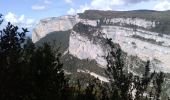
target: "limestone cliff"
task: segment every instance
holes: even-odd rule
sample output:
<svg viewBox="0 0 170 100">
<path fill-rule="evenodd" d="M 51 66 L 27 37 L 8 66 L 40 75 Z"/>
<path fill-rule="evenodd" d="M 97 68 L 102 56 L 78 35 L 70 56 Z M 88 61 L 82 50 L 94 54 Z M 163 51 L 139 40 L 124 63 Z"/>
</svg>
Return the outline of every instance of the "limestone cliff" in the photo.
<svg viewBox="0 0 170 100">
<path fill-rule="evenodd" d="M 96 61 L 100 66 L 101 64 L 103 68 L 104 67 L 108 64 L 107 63 L 105 58 L 108 53 L 109 49 L 109 47 L 107 47 L 106 42 L 99 38 L 94 39 L 94 36 L 88 37 L 90 36 L 82 35 L 80 34 L 82 33 L 77 33 L 76 31 L 72 31 L 70 36 L 69 47 L 69 53 L 74 56 L 80 59 L 83 59 L 96 60 Z M 94 34 L 96 32 L 95 30 Z"/>
<path fill-rule="evenodd" d="M 38 25 L 37 23 L 37 25 L 33 31 L 32 35 L 32 39 L 34 43 L 36 42 L 47 35 L 48 34 L 52 32 L 59 31 L 66 31 L 72 29 L 74 25 L 75 25 L 77 20 L 76 21 L 76 16 L 63 16 L 61 17 L 54 17 L 41 20 L 40 21 Z"/>
<path fill-rule="evenodd" d="M 48 34 L 52 32 L 60 31 L 64 31 L 71 30 L 75 24 L 79 23 L 77 22 L 82 22 L 82 23 L 91 25 L 96 26 L 97 24 L 97 22 L 92 20 L 90 20 L 80 19 L 77 15 L 73 16 L 71 15 L 67 15 L 69 16 L 53 17 L 41 20 L 39 22 L 34 29 L 32 35 L 32 39 L 34 43 L 36 42 L 47 35 Z"/>
<path fill-rule="evenodd" d="M 61 42 L 61 46 L 65 45 L 64 46 L 63 56 L 63 62 L 66 63 L 65 69 L 70 73 L 78 72 L 79 73 L 88 73 L 93 76 L 97 77 L 103 81 L 108 82 L 108 81 L 104 72 L 104 68 L 106 68 L 107 62 L 105 58 L 109 52 L 110 48 L 106 42 L 106 38 L 111 38 L 113 42 L 119 44 L 122 50 L 127 53 L 126 61 L 126 65 L 129 71 L 135 74 L 139 75 L 142 73 L 142 69 L 146 61 L 150 59 L 151 63 L 152 71 L 162 71 L 166 73 L 167 80 L 165 84 L 166 84 L 164 88 L 168 95 L 170 92 L 165 88 L 169 85 L 170 63 L 169 61 L 170 57 L 170 14 L 166 12 L 146 11 L 140 11 L 118 12 L 114 12 L 92 11 L 86 11 L 85 13 L 73 16 L 66 16 L 56 17 L 45 19 L 40 21 L 35 28 L 33 32 L 32 37 L 33 42 L 41 43 L 41 41 L 45 42 L 46 38 L 49 41 L 55 38 L 59 40 L 62 38 Z M 157 14 L 160 17 L 156 17 Z"/>
<path fill-rule="evenodd" d="M 170 72 L 170 64 L 168 60 L 169 60 L 170 56 L 170 36 L 162 33 L 154 32 L 154 28 L 160 27 L 161 20 L 152 19 L 141 17 L 122 17 L 122 15 L 119 19 L 118 16 L 109 18 L 101 18 L 97 19 L 83 18 L 78 16 L 80 15 L 77 15 L 73 16 L 69 16 L 55 17 L 42 20 L 39 23 L 33 32 L 32 37 L 33 42 L 35 42 L 46 36 L 48 33 L 58 31 L 63 31 L 72 30 L 70 34 L 68 52 L 72 55 L 80 59 L 85 59 L 96 60 L 97 63 L 101 66 L 106 66 L 106 61 L 104 57 L 108 54 L 108 50 L 99 38 L 92 39 L 90 38 L 95 37 L 112 38 L 112 41 L 119 44 L 123 50 L 124 51 L 128 53 L 128 55 L 137 56 L 142 60 L 146 61 L 147 60 L 151 60 L 155 65 L 155 62 L 157 66 L 153 69 L 159 71 L 161 70 L 165 72 Z M 76 31 L 72 28 L 79 23 L 81 23 L 85 25 L 89 25 L 97 29 L 94 31 L 89 31 L 93 29 L 90 28 L 85 28 L 85 26 L 81 26 L 79 25 L 77 30 Z M 81 28 L 80 30 L 78 29 Z"/>
</svg>

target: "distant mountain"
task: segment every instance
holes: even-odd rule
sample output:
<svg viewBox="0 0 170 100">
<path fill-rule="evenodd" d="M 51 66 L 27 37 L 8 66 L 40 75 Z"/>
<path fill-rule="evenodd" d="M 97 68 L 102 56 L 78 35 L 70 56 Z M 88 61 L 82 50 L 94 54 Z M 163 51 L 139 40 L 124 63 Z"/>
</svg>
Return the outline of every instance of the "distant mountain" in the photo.
<svg viewBox="0 0 170 100">
<path fill-rule="evenodd" d="M 34 30 L 32 36 L 33 42 L 36 42 L 36 45 L 40 45 L 44 42 L 54 43 L 54 39 L 55 41 L 56 47 L 60 46 L 63 54 L 62 59 L 65 65 L 64 64 L 65 71 L 69 74 L 77 75 L 77 73 L 81 73 L 86 74 L 88 73 L 92 76 L 97 77 L 101 80 L 106 82 L 108 81 L 104 71 L 106 67 L 107 63 L 105 58 L 111 49 L 106 42 L 106 38 L 111 38 L 114 43 L 119 44 L 124 52 L 125 60 L 127 68 L 127 71 L 130 71 L 140 76 L 143 71 L 143 67 L 148 59 L 151 61 L 151 71 L 163 71 L 166 75 L 166 81 L 164 87 L 164 91 L 166 94 L 170 94 L 170 90 L 166 88 L 170 85 L 170 61 L 169 63 L 170 55 L 170 12 L 168 11 L 139 10 L 129 11 L 106 11 L 92 10 L 88 10 L 83 13 L 80 13 L 74 16 L 68 16 L 54 17 L 41 20 Z"/>
</svg>

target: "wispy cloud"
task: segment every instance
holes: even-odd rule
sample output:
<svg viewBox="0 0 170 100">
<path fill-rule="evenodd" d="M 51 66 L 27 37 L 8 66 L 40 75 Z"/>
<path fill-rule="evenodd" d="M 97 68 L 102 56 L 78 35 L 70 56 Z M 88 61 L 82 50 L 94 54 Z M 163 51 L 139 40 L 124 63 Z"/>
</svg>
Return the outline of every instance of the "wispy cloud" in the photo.
<svg viewBox="0 0 170 100">
<path fill-rule="evenodd" d="M 72 15 L 76 14 L 76 10 L 72 8 L 70 8 L 67 12 L 67 14 Z"/>
<path fill-rule="evenodd" d="M 133 4 L 142 2 L 153 1 L 157 1 L 155 0 L 122 0 L 126 3 L 130 3 Z"/>
<path fill-rule="evenodd" d="M 67 12 L 67 14 L 71 15 L 75 15 L 77 13 L 81 13 L 85 11 L 86 10 L 88 10 L 92 8 L 86 4 L 84 5 L 80 5 L 79 9 L 70 8 Z"/>
<path fill-rule="evenodd" d="M 155 10 L 162 11 L 166 10 L 170 10 L 170 1 L 166 0 L 162 1 L 160 1 L 155 5 L 153 9 Z"/>
<path fill-rule="evenodd" d="M 34 10 L 43 10 L 47 8 L 51 3 L 52 5 L 52 0 L 44 0 L 40 2 L 39 3 L 32 6 L 31 8 Z"/>
<path fill-rule="evenodd" d="M 32 8 L 34 10 L 43 10 L 47 7 L 44 5 L 33 5 Z"/>
<path fill-rule="evenodd" d="M 48 4 L 47 5 L 52 3 L 52 1 L 50 0 L 44 0 L 44 4 Z"/>
<path fill-rule="evenodd" d="M 123 5 L 124 4 L 123 0 L 93 0 L 89 3 L 91 4 L 88 4 L 80 5 L 78 9 L 71 8 L 66 12 L 69 14 L 81 13 L 85 11 L 86 10 L 92 9 L 105 10 L 112 10 L 112 6 L 119 5 Z"/>
<path fill-rule="evenodd" d="M 66 3 L 73 3 L 73 1 L 71 0 L 65 0 Z"/>
<path fill-rule="evenodd" d="M 76 10 L 74 7 L 71 7 L 67 12 L 67 14 L 72 14 L 81 13 L 85 11 L 86 10 L 92 9 L 101 10 L 114 10 L 112 9 L 116 10 L 114 9 L 118 10 L 122 10 L 123 8 L 127 8 L 127 6 L 133 6 L 137 4 L 151 2 L 158 2 L 153 8 L 155 10 L 161 10 L 159 11 L 166 10 L 170 10 L 170 0 L 91 0 L 91 2 L 87 4 L 81 5 L 77 8 L 76 6 Z M 151 6 L 150 9 L 152 9 L 152 8 Z M 143 9 L 142 7 L 141 9 Z"/>
<path fill-rule="evenodd" d="M 90 4 L 91 8 L 95 9 L 106 10 L 111 10 L 113 6 L 122 5 L 124 4 L 124 0 L 92 0 L 91 5 Z"/>
</svg>

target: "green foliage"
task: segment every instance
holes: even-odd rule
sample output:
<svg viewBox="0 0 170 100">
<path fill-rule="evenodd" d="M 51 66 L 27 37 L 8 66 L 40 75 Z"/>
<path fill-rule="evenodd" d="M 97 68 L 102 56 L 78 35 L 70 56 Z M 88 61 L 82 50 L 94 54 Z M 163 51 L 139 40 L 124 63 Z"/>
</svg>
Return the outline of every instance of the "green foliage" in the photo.
<svg viewBox="0 0 170 100">
<path fill-rule="evenodd" d="M 159 74 L 154 73 L 150 73 L 149 61 L 146 63 L 144 76 L 136 76 L 129 72 L 125 71 L 124 57 L 122 56 L 122 52 L 119 45 L 113 44 L 109 38 L 107 43 L 111 46 L 111 51 L 107 58 L 107 62 L 108 62 L 106 74 L 107 74 L 110 80 L 110 83 L 106 83 L 102 82 L 97 79 L 92 78 L 86 83 L 79 80 L 75 83 L 70 84 L 66 78 L 64 74 L 63 65 L 60 60 L 61 54 L 56 48 L 52 48 L 49 44 L 45 43 L 39 46 L 35 46 L 29 38 L 27 40 L 24 35 L 28 32 L 27 29 L 22 28 L 22 32 L 18 31 L 18 27 L 8 23 L 7 27 L 0 32 L 0 94 L 0 100 L 134 100 L 147 100 L 152 98 L 155 100 L 160 100 L 161 98 L 162 86 L 164 79 L 164 75 L 161 71 Z M 84 26 L 83 30 L 85 31 L 88 26 Z M 75 63 L 79 65 L 82 63 Z M 96 68 L 90 68 L 94 70 Z M 148 95 L 144 95 L 146 92 Z M 92 62 L 94 65 L 95 66 L 94 62 Z M 69 66 L 69 63 L 66 64 Z M 83 66 L 89 66 L 88 65 Z M 85 76 L 88 77 L 88 75 Z M 135 93 L 135 95 L 132 94 Z"/>
<path fill-rule="evenodd" d="M 56 48 L 60 47 L 60 51 L 62 54 L 65 50 L 66 52 L 66 50 L 69 46 L 70 31 L 61 31 L 57 32 L 53 32 L 48 34 L 44 37 L 40 39 L 40 40 L 35 43 L 36 46 L 41 46 L 45 43 L 49 43 L 52 47 L 56 47 L 53 49 L 58 49 Z"/>
<path fill-rule="evenodd" d="M 2 16 L 4 15 L 0 14 L 0 26 L 3 21 Z"/>
<path fill-rule="evenodd" d="M 61 54 L 57 52 L 59 51 L 54 52 L 49 44 L 45 44 L 39 47 L 35 47 L 31 40 L 29 37 L 26 41 L 25 39 L 25 35 L 27 31 L 28 33 L 27 29 L 22 28 L 23 31 L 21 32 L 18 31 L 18 27 L 14 26 L 9 23 L 8 23 L 7 27 L 1 31 L 0 40 L 0 99 L 3 100 L 55 100 L 57 99 L 62 100 L 66 100 L 66 95 L 70 92 L 65 92 L 70 90 L 68 88 L 68 83 L 64 75 L 63 68 L 62 70 L 63 65 L 60 61 L 60 58 Z"/>
<path fill-rule="evenodd" d="M 76 24 L 73 28 L 74 31 L 84 36 L 86 36 L 91 40 L 92 40 L 93 34 L 97 31 L 97 27 L 96 27 L 89 25 L 84 24 L 80 22 Z"/>
<path fill-rule="evenodd" d="M 25 33 L 29 31 L 25 30 L 27 29 L 23 29 L 22 28 L 23 32 L 18 32 L 18 27 L 14 26 L 9 23 L 8 23 L 7 27 L 1 31 L 0 40 L 0 78 L 0 99 L 3 100 L 7 100 L 16 99 L 20 100 L 22 97 L 23 96 L 27 94 L 27 91 L 22 91 L 25 90 L 27 87 L 27 81 L 25 80 L 27 72 L 26 71 L 23 67 L 25 65 L 23 57 L 22 58 L 23 52 L 23 48 L 21 44 L 23 44 L 25 39 Z M 24 86 L 20 88 L 19 88 L 20 86 Z"/>
<path fill-rule="evenodd" d="M 30 62 L 31 70 L 31 74 L 33 81 L 32 79 L 33 88 L 35 92 L 34 95 L 35 93 L 36 100 L 39 99 L 45 99 L 43 100 L 51 99 L 51 100 L 56 98 L 60 98 L 61 99 L 62 94 L 61 94 L 64 89 L 64 87 L 66 84 L 66 82 L 63 71 L 62 69 L 63 65 L 60 61 L 59 59 L 61 55 L 62 54 L 55 55 L 54 51 L 53 53 L 51 48 L 48 44 L 44 44 L 43 46 L 36 49 L 31 58 L 31 64 Z"/>
<path fill-rule="evenodd" d="M 111 88 L 112 93 L 111 98 L 113 98 L 115 100 L 131 100 L 132 96 L 132 80 L 133 82 L 132 77 L 133 79 L 132 74 L 125 73 L 123 70 L 124 70 L 124 64 L 123 59 L 121 55 L 123 55 L 120 53 L 122 53 L 121 49 L 112 43 L 111 40 L 108 40 L 108 44 L 110 45 L 112 49 L 115 49 L 111 51 L 110 55 L 107 56 L 107 60 L 108 64 L 107 66 L 107 70 L 106 72 L 110 79 L 111 83 L 111 86 L 112 90 Z"/>
<path fill-rule="evenodd" d="M 114 100 L 148 100 L 152 98 L 154 98 L 154 100 L 160 100 L 160 96 L 162 88 L 162 84 L 164 80 L 164 75 L 161 71 L 160 74 L 156 74 L 155 72 L 151 73 L 150 72 L 150 63 L 149 61 L 146 63 L 145 70 L 144 74 L 141 76 L 137 76 L 130 72 L 125 72 L 124 67 L 125 67 L 124 63 L 124 59 L 122 55 L 122 52 L 119 46 L 116 45 L 111 42 L 111 39 L 108 39 L 108 44 L 111 46 L 112 50 L 110 54 L 110 55 L 107 56 L 107 61 L 108 63 L 106 72 L 110 79 L 111 85 L 111 98 Z M 151 88 L 150 90 L 148 89 Z M 147 94 L 146 96 L 144 95 Z"/>
<path fill-rule="evenodd" d="M 85 33 L 90 34 L 94 33 L 94 27 L 89 25 L 86 25 L 80 22 L 74 26 L 73 29 L 75 31 L 79 33 Z"/>
</svg>

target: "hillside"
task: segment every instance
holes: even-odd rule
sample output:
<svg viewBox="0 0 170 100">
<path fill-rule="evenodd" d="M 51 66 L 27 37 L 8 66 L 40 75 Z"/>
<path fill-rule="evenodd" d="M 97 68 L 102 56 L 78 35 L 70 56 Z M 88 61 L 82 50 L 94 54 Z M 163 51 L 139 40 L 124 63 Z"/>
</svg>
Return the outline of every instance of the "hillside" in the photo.
<svg viewBox="0 0 170 100">
<path fill-rule="evenodd" d="M 169 88 L 167 91 L 167 86 L 169 86 L 170 62 L 169 64 L 170 54 L 170 24 L 169 11 L 160 12 L 156 11 L 145 10 L 129 11 L 102 11 L 90 10 L 83 13 L 73 16 L 67 16 L 55 17 L 41 20 L 37 26 L 34 30 L 33 35 L 33 40 L 38 46 L 44 42 L 49 42 L 54 43 L 54 39 L 56 44 L 56 45 L 61 47 L 61 51 L 63 54 L 62 59 L 63 63 L 65 63 L 64 67 L 66 72 L 70 75 L 80 75 L 76 73 L 90 74 L 92 76 L 97 77 L 103 81 L 107 82 L 107 78 L 105 74 L 105 69 L 107 66 L 106 56 L 107 56 L 111 49 L 106 42 L 106 38 L 111 38 L 113 43 L 120 45 L 120 46 L 124 53 L 124 60 L 126 63 L 126 70 L 140 76 L 144 69 L 143 67 L 148 59 L 151 61 L 151 71 L 157 71 L 155 72 L 163 71 L 166 75 L 166 82 L 164 86 L 165 93 L 169 95 Z M 50 26 L 52 28 L 46 28 Z"/>
</svg>

